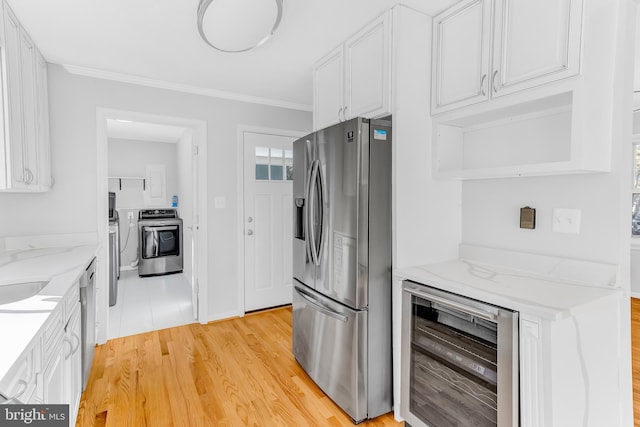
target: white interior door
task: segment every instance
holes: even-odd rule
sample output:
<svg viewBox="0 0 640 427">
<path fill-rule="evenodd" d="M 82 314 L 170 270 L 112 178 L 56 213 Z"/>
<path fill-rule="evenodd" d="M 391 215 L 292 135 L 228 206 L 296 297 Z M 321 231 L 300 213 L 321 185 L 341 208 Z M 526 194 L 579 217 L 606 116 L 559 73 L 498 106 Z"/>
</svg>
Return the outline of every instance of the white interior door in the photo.
<svg viewBox="0 0 640 427">
<path fill-rule="evenodd" d="M 291 303 L 292 295 L 292 177 L 293 157 L 292 144 L 296 137 L 273 134 L 245 131 L 243 135 L 244 149 L 244 211 L 245 285 L 245 312 Z"/>
</svg>

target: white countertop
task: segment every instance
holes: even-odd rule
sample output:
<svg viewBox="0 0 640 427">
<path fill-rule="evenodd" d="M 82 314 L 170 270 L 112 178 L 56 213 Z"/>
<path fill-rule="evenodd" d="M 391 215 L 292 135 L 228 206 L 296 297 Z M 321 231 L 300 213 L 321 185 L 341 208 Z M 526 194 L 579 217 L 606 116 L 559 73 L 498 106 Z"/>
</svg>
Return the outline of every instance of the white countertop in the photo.
<svg viewBox="0 0 640 427">
<path fill-rule="evenodd" d="M 97 245 L 83 246 L 12 250 L 0 252 L 0 286 L 17 282 L 44 281 L 49 282 L 37 295 L 17 302 L 0 305 L 0 340 L 3 344 L 3 349 L 0 353 L 0 379 L 2 379 L 41 329 L 62 298 L 84 271 L 89 262 L 97 252 Z"/>
<path fill-rule="evenodd" d="M 543 273 L 539 271 L 530 271 L 492 263 L 483 262 L 476 259 L 465 259 L 461 259 L 394 270 L 395 277 L 402 280 L 407 279 L 429 286 L 490 303 L 502 307 L 552 320 L 557 320 L 575 315 L 584 310 L 589 310 L 604 302 L 620 297 L 622 290 L 616 287 L 612 280 L 603 280 L 614 269 L 611 265 L 559 259 L 548 264 L 553 266 L 553 273 Z M 582 279 L 584 271 L 591 269 L 594 278 L 592 283 Z M 538 266 L 550 260 L 549 256 L 538 259 Z M 512 253 L 502 259 L 509 263 Z M 561 267 L 565 269 L 558 275 Z M 460 251 L 465 254 L 471 251 Z"/>
</svg>

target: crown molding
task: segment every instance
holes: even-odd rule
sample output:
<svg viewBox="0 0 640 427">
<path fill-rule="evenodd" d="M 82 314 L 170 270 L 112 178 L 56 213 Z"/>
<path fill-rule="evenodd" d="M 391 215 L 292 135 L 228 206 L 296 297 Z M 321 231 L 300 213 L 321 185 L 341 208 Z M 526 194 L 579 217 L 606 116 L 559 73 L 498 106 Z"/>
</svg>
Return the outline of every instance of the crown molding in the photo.
<svg viewBox="0 0 640 427">
<path fill-rule="evenodd" d="M 61 64 L 62 67 L 72 74 L 127 83 L 132 84 L 157 88 L 212 97 L 277 107 L 311 112 L 313 108 L 309 105 L 294 103 L 275 99 L 265 98 L 225 91 L 205 88 L 151 79 L 133 75 L 106 71 L 97 69 L 66 64 Z"/>
</svg>

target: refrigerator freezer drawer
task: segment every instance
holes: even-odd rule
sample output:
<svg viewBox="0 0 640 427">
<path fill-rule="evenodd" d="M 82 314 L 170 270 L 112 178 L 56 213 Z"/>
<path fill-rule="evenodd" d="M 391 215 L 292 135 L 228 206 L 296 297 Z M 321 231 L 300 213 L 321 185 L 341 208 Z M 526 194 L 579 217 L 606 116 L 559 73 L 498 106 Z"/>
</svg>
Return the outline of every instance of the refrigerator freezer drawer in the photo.
<svg viewBox="0 0 640 427">
<path fill-rule="evenodd" d="M 366 373 L 367 367 L 366 341 L 367 333 L 367 312 L 354 310 L 330 300 L 295 280 L 293 296 L 293 352 L 296 359 L 318 386 L 356 422 L 368 418 Z"/>
</svg>

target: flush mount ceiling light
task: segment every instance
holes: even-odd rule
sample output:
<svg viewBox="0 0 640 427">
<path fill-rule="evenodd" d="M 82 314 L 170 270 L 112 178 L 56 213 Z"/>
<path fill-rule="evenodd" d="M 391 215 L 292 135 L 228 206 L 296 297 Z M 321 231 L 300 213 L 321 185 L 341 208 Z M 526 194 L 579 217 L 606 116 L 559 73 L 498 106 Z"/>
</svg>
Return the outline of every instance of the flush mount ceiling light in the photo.
<svg viewBox="0 0 640 427">
<path fill-rule="evenodd" d="M 204 41 L 212 47 L 223 52 L 244 52 L 255 48 L 263 44 L 274 34 L 280 23 L 282 15 L 282 6 L 283 0 L 201 0 L 198 9 L 197 16 L 198 30 Z"/>
</svg>

